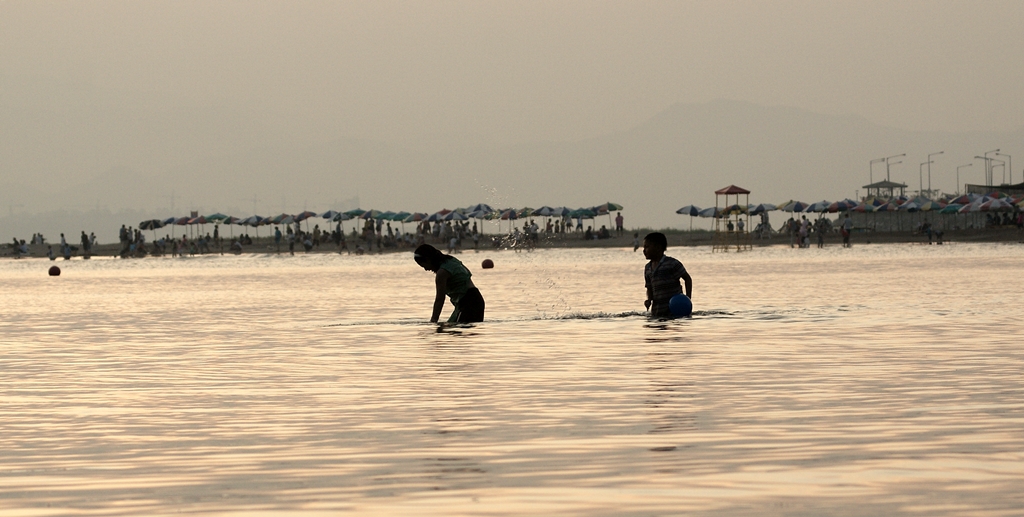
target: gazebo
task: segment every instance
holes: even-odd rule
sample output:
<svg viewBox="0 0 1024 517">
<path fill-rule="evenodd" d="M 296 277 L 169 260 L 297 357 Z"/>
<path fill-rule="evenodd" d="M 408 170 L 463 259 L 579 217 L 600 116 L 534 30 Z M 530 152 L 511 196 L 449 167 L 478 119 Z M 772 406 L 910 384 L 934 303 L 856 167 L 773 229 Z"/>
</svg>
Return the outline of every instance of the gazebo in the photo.
<svg viewBox="0 0 1024 517">
<path fill-rule="evenodd" d="M 719 208 L 719 216 L 715 219 L 713 243 L 713 252 L 720 251 L 727 251 L 734 246 L 737 252 L 752 249 L 752 238 L 749 232 L 749 197 L 750 191 L 735 185 L 731 185 L 716 191 L 716 208 Z M 744 196 L 743 203 L 740 202 L 740 196 Z"/>
<path fill-rule="evenodd" d="M 867 190 L 867 198 L 876 197 L 886 199 L 891 199 L 895 197 L 904 195 L 908 185 L 887 180 L 884 180 L 861 187 Z M 899 193 L 896 193 L 897 189 Z"/>
</svg>

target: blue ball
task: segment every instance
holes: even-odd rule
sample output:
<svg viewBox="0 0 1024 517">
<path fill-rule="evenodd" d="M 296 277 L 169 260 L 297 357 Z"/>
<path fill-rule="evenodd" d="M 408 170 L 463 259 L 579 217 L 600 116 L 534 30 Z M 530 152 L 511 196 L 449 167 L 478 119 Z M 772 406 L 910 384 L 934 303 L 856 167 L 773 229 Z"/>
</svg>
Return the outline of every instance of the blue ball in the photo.
<svg viewBox="0 0 1024 517">
<path fill-rule="evenodd" d="M 670 313 L 675 317 L 683 317 L 691 315 L 693 306 L 691 301 L 685 294 L 677 294 L 670 299 L 669 304 Z"/>
</svg>

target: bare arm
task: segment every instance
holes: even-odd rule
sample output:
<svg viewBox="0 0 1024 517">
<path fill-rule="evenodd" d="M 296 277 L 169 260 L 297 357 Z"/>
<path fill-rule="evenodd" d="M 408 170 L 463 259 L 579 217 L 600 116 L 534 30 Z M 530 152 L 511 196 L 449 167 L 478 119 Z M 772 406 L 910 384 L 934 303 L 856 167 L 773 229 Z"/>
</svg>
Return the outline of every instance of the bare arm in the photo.
<svg viewBox="0 0 1024 517">
<path fill-rule="evenodd" d="M 692 299 L 692 279 L 688 273 L 684 271 L 681 276 L 684 282 L 685 288 L 685 293 L 688 298 Z"/>
<path fill-rule="evenodd" d="M 447 282 L 451 275 L 447 270 L 440 269 L 436 274 L 435 279 L 436 293 L 430 323 L 437 323 L 444 305 Z"/>
</svg>

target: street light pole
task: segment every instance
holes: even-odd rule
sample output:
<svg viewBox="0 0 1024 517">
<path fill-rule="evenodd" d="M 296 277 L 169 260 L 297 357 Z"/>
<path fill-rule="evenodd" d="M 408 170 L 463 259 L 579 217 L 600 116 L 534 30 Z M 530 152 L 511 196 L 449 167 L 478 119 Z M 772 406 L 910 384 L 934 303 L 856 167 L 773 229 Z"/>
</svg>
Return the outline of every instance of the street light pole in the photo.
<svg viewBox="0 0 1024 517">
<path fill-rule="evenodd" d="M 1008 184 L 1012 184 L 1012 156 L 1008 155 L 1009 154 L 996 153 L 996 155 L 1008 157 L 1008 165 L 1007 167 L 1009 176 L 1008 180 Z"/>
<path fill-rule="evenodd" d="M 928 160 L 928 167 L 929 189 L 928 188 L 929 195 L 929 199 L 931 198 L 932 192 L 931 177 L 931 173 L 930 166 L 932 162 L 932 156 L 944 154 L 944 150 L 939 152 L 933 153 L 928 154 L 927 158 Z"/>
<path fill-rule="evenodd" d="M 987 156 L 987 154 L 992 153 L 999 153 L 1000 149 L 989 151 L 984 153 L 984 160 L 986 160 L 986 178 L 987 186 L 992 186 L 993 181 L 992 180 L 992 171 L 990 159 Z"/>
<path fill-rule="evenodd" d="M 924 191 L 923 186 L 923 169 L 925 165 L 929 165 L 930 169 L 930 161 L 928 162 L 922 162 L 919 166 L 919 195 L 923 195 Z"/>
<path fill-rule="evenodd" d="M 876 159 L 870 160 L 869 165 L 869 183 L 873 183 L 873 164 L 876 163 L 884 162 L 886 158 L 880 158 Z"/>
<path fill-rule="evenodd" d="M 960 185 L 960 170 L 961 168 L 970 167 L 974 164 L 972 162 L 971 164 L 967 164 L 963 165 L 957 167 L 957 192 L 956 190 L 957 195 L 960 195 L 959 187 Z"/>
<path fill-rule="evenodd" d="M 887 176 L 886 174 L 887 181 L 891 181 L 890 176 L 889 166 L 892 164 L 888 161 L 893 158 L 902 157 L 906 156 L 906 152 L 901 154 L 892 156 L 885 158 L 887 170 L 886 169 Z M 897 162 L 891 162 L 897 164 L 902 163 L 902 161 Z"/>
<path fill-rule="evenodd" d="M 1006 161 L 998 160 L 993 158 L 989 160 L 993 164 L 991 168 L 993 173 L 993 183 L 994 181 L 994 170 L 995 166 L 1000 166 L 1003 170 L 1003 183 L 1005 183 L 1006 169 Z"/>
</svg>

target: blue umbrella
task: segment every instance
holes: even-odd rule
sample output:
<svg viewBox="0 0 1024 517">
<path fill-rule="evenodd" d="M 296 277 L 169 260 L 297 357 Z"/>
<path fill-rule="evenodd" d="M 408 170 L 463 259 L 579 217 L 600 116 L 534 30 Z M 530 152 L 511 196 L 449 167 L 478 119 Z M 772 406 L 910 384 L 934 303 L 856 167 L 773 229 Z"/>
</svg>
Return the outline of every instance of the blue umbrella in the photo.
<svg viewBox="0 0 1024 517">
<path fill-rule="evenodd" d="M 695 205 L 687 205 L 675 211 L 677 214 L 686 215 L 693 217 L 698 215 L 702 209 Z"/>
<path fill-rule="evenodd" d="M 701 208 L 697 206 L 693 205 L 687 205 L 677 210 L 676 213 L 690 216 L 690 229 L 692 232 L 692 227 L 693 217 L 700 215 Z"/>
</svg>

